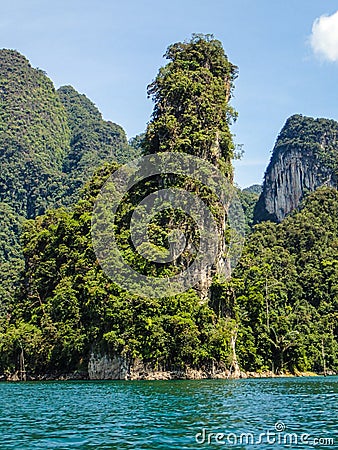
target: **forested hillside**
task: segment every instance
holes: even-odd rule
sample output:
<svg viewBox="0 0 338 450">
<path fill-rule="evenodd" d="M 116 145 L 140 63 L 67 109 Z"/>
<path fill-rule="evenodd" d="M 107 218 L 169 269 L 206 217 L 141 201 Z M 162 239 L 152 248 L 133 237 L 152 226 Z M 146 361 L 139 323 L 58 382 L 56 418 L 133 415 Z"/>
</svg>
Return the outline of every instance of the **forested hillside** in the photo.
<svg viewBox="0 0 338 450">
<path fill-rule="evenodd" d="M 109 121 L 104 121 L 101 114 L 94 104 L 84 95 L 79 93 L 71 86 L 63 86 L 57 90 L 60 99 L 66 111 L 68 124 L 70 131 L 70 149 L 63 160 L 62 169 L 66 179 L 65 184 L 67 188 L 63 198 L 63 204 L 72 204 L 78 197 L 79 191 L 94 173 L 95 169 L 105 162 L 118 161 L 116 162 L 123 163 L 137 156 L 139 152 L 128 145 L 124 130 L 118 125 Z"/>
<path fill-rule="evenodd" d="M 338 372 L 338 286 L 337 282 L 338 258 L 338 193 L 335 189 L 323 187 L 312 193 L 303 201 L 300 208 L 279 224 L 264 222 L 256 226 L 248 238 L 243 255 L 230 284 L 233 294 L 236 299 L 240 331 L 238 350 L 242 365 L 248 370 L 267 369 L 279 372 L 286 369 L 290 371 L 308 371 L 322 372 L 328 370 Z"/>
<path fill-rule="evenodd" d="M 47 375 L 52 378 L 62 375 L 88 377 L 96 362 L 120 365 L 119 378 L 144 377 L 150 370 L 185 376 L 195 370 L 195 376 L 244 376 L 243 372 L 296 373 L 310 371 L 328 374 L 338 372 L 338 193 L 335 187 L 337 160 L 337 122 L 292 116 L 279 136 L 263 187 L 256 185 L 243 190 L 233 189 L 241 200 L 245 216 L 247 236 L 240 261 L 232 274 L 227 251 L 231 233 L 226 225 L 228 212 L 221 208 L 211 189 L 213 179 L 194 185 L 192 177 L 168 173 L 147 177 L 139 182 L 124 196 L 112 223 L 104 229 L 109 244 L 113 234 L 127 262 L 143 275 L 165 280 L 187 268 L 197 259 L 201 233 L 192 217 L 181 208 L 174 208 L 170 203 L 151 219 L 141 251 L 133 244 L 130 227 L 131 218 L 142 199 L 159 189 L 172 188 L 183 190 L 200 197 L 215 217 L 217 240 L 216 259 L 201 274 L 201 281 L 186 291 L 172 296 L 150 296 L 125 290 L 102 269 L 93 246 L 93 211 L 101 190 L 113 172 L 136 156 L 154 157 L 167 152 L 199 158 L 218 170 L 231 186 L 233 182 L 232 160 L 235 147 L 230 126 L 237 116 L 230 103 L 238 68 L 228 60 L 221 43 L 212 36 L 194 35 L 191 40 L 170 45 L 165 55 L 167 63 L 148 87 L 148 94 L 154 102 L 154 111 L 145 133 L 128 141 L 122 127 L 103 119 L 96 105 L 69 85 L 56 90 L 44 71 L 32 68 L 26 58 L 12 50 L 0 50 L 0 220 L 0 377 L 7 379 L 35 379 Z M 155 262 L 157 256 L 169 254 L 172 232 L 177 229 L 186 236 L 184 252 L 172 261 Z M 288 211 L 283 207 L 292 200 L 280 192 L 292 194 L 294 173 L 300 174 L 297 200 Z M 111 202 L 103 207 L 100 227 L 109 215 L 114 199 L 110 196 Z M 256 221 L 271 218 L 281 223 L 265 221 L 253 226 L 256 206 Z M 267 216 L 266 207 L 270 200 L 275 209 Z M 275 174 L 273 190 L 269 184 L 273 169 Z M 284 172 L 278 173 L 277 165 L 282 163 Z M 93 378 L 105 376 L 98 369 Z"/>
<path fill-rule="evenodd" d="M 27 223 L 24 238 L 26 269 L 21 293 L 11 311 L 15 321 L 8 325 L 2 338 L 3 364 L 2 369 L 15 367 L 15 357 L 20 351 L 20 344 L 24 349 L 27 367 L 33 373 L 56 373 L 85 369 L 91 352 L 116 353 L 132 359 L 138 358 L 159 366 L 175 366 L 183 369 L 187 364 L 199 366 L 210 360 L 219 361 L 230 356 L 229 341 L 234 323 L 229 319 L 217 320 L 217 316 L 211 307 L 200 299 L 193 290 L 172 298 L 152 299 L 130 294 L 120 288 L 106 276 L 96 261 L 91 242 L 91 216 L 93 205 L 99 190 L 113 168 L 108 166 L 98 172 L 88 185 L 82 198 L 71 212 L 56 210 Z"/>
<path fill-rule="evenodd" d="M 250 233 L 252 226 L 254 222 L 254 213 L 256 205 L 262 191 L 262 186 L 257 184 L 243 189 L 239 189 L 238 193 L 242 206 L 245 216 L 247 224 L 247 232 Z"/>
<path fill-rule="evenodd" d="M 69 149 L 70 136 L 66 113 L 52 83 L 40 69 L 34 69 L 25 58 L 16 51 L 8 50 L 1 50 L 0 57 L 1 61 L 0 70 L 0 153 L 1 163 L 0 186 L 0 201 L 8 203 L 17 213 L 27 218 L 31 218 L 43 213 L 47 208 L 58 204 L 63 189 L 62 168 L 62 162 Z"/>
<path fill-rule="evenodd" d="M 90 100 L 70 86 L 65 86 L 56 91 L 51 81 L 42 70 L 32 68 L 27 59 L 14 50 L 0 50 L 0 152 L 1 163 L 0 186 L 0 201 L 9 204 L 20 216 L 33 218 L 44 213 L 46 209 L 71 203 L 71 196 L 77 192 L 91 176 L 96 168 L 105 162 L 115 161 L 122 163 L 137 153 L 128 144 L 123 129 L 114 123 L 104 121 L 100 112 Z"/>
<path fill-rule="evenodd" d="M 33 373 L 69 371 L 86 367 L 90 352 L 116 354 L 132 359 L 138 358 L 153 365 L 182 368 L 222 362 L 230 367 L 233 354 L 230 344 L 236 324 L 231 317 L 221 317 L 193 290 L 171 298 L 152 300 L 125 292 L 106 276 L 97 263 L 91 240 L 91 216 L 96 194 L 113 168 L 105 165 L 89 182 L 72 211 L 57 209 L 26 223 L 23 237 L 25 269 L 15 301 L 8 309 L 9 321 L 5 322 L 2 338 L 3 370 L 13 371 L 17 366 L 17 355 L 24 353 L 27 368 Z M 166 56 L 170 61 L 150 86 L 148 92 L 153 96 L 155 107 L 153 117 L 144 136 L 134 139 L 132 150 L 127 145 L 118 126 L 104 122 L 94 105 L 70 87 L 63 87 L 58 92 L 66 112 L 71 135 L 70 148 L 63 160 L 63 173 L 69 176 L 69 192 L 90 177 L 93 171 L 107 156 L 112 157 L 118 145 L 121 160 L 126 149 L 132 158 L 141 148 L 145 155 L 163 151 L 184 152 L 211 160 L 231 181 L 232 177 L 231 158 L 234 146 L 229 128 L 234 112 L 228 103 L 236 70 L 225 55 L 220 42 L 208 37 L 195 36 L 190 43 L 179 43 L 169 47 Z M 192 224 L 174 211 L 173 216 L 161 215 L 154 229 L 153 240 L 165 250 L 168 234 L 178 221 L 188 233 L 189 239 L 196 239 Z M 124 215 L 128 218 L 141 197 L 159 181 L 157 176 L 152 181 L 141 185 L 124 200 L 119 226 L 122 242 L 128 243 L 130 231 L 124 224 Z M 189 264 L 189 259 L 183 259 L 177 265 L 151 267 L 136 255 L 130 261 L 141 271 L 158 275 L 175 273 L 182 264 Z M 186 180 L 173 178 L 166 181 L 167 185 L 186 187 Z M 209 287 L 213 280 L 207 273 L 206 282 Z"/>
<path fill-rule="evenodd" d="M 338 132 L 338 121 L 321 118 L 317 119 L 300 115 L 295 115 L 288 118 L 277 139 L 272 153 L 270 162 L 265 173 L 261 196 L 255 208 L 255 223 L 265 219 L 279 222 L 297 207 L 306 194 L 313 191 L 322 186 L 331 186 L 337 188 Z"/>
<path fill-rule="evenodd" d="M 105 122 L 95 105 L 83 95 L 79 94 L 71 86 L 63 87 L 56 91 L 51 81 L 42 70 L 33 68 L 25 57 L 16 51 L 2 49 L 0 53 L 0 199 L 1 234 L 0 259 L 1 264 L 0 285 L 0 293 L 2 301 L 1 311 L 5 310 L 5 304 L 12 299 L 17 285 L 18 276 L 23 265 L 23 256 L 20 242 L 21 226 L 24 220 L 34 218 L 46 212 L 46 210 L 74 204 L 84 183 L 89 180 L 96 168 L 105 162 L 117 161 L 122 163 L 128 158 L 138 153 L 128 145 L 123 129 L 112 122 Z"/>
</svg>

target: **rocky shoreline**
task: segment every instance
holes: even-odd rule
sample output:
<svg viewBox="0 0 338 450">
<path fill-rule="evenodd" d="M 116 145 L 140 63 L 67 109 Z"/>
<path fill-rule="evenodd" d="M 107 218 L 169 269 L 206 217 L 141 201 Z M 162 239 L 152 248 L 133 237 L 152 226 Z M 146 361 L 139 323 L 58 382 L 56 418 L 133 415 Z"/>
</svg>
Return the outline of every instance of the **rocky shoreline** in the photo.
<svg viewBox="0 0 338 450">
<path fill-rule="evenodd" d="M 97 381 L 104 380 L 137 381 L 145 380 L 146 381 L 184 380 L 221 379 L 253 379 L 295 377 L 333 376 L 337 376 L 338 374 L 330 371 L 324 375 L 324 373 L 306 372 L 275 374 L 271 372 L 241 372 L 241 376 L 234 376 L 229 373 L 229 371 L 212 375 L 198 370 L 191 369 L 187 371 L 162 371 L 140 374 L 140 376 L 133 376 L 124 379 L 118 378 L 90 378 L 87 372 L 79 372 L 59 374 L 41 374 L 34 376 L 27 376 L 26 379 L 21 379 L 18 372 L 6 375 L 0 375 L 0 382 L 17 382 L 32 381 L 36 382 L 51 381 Z"/>
<path fill-rule="evenodd" d="M 161 380 L 191 380 L 214 379 L 234 379 L 296 377 L 319 376 L 331 376 L 338 375 L 336 372 L 328 371 L 326 373 L 302 372 L 296 371 L 293 373 L 286 372 L 281 374 L 276 374 L 271 371 L 244 372 L 237 367 L 230 369 L 221 365 L 198 369 L 191 368 L 167 370 L 162 367 L 155 368 L 138 360 L 129 361 L 121 356 L 115 356 L 111 358 L 106 355 L 102 356 L 98 355 L 92 355 L 88 364 L 88 370 L 78 371 L 70 373 L 55 373 L 32 375 L 28 374 L 23 376 L 17 371 L 12 374 L 6 374 L 0 375 L 0 381 L 14 382 L 29 381 L 40 381 L 101 380 L 120 380 L 131 381 L 146 380 L 150 381 Z"/>
</svg>

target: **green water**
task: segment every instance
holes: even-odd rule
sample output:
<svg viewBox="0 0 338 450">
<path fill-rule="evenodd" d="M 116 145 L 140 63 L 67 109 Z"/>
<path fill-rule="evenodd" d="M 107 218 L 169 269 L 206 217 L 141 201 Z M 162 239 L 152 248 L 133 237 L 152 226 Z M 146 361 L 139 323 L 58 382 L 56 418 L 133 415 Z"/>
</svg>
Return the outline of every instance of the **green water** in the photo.
<svg viewBox="0 0 338 450">
<path fill-rule="evenodd" d="M 60 382 L 0 384 L 0 430 L 1 436 L 0 449 L 146 449 L 194 449 L 213 448 L 250 449 L 275 449 L 288 448 L 309 449 L 338 448 L 338 377 L 316 378 L 279 379 L 134 382 L 105 381 L 101 382 Z M 288 433 L 293 433 L 291 446 Z"/>
</svg>

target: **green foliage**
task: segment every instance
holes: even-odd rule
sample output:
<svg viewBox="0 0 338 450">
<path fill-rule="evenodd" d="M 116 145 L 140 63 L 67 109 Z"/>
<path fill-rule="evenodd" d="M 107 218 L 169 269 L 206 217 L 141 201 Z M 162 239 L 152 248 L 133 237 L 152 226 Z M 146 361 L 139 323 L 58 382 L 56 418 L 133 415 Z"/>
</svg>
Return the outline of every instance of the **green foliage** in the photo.
<svg viewBox="0 0 338 450">
<path fill-rule="evenodd" d="M 148 86 L 148 95 L 152 97 L 155 104 L 152 120 L 148 126 L 143 145 L 146 152 L 153 153 L 164 151 L 190 153 L 218 164 L 228 174 L 233 173 L 229 163 L 234 151 L 234 147 L 229 127 L 231 120 L 236 118 L 236 114 L 229 103 L 237 68 L 228 61 L 220 42 L 209 35 L 193 35 L 191 41 L 171 45 L 164 56 L 170 61 L 165 67 L 161 68 L 154 82 Z"/>
<path fill-rule="evenodd" d="M 25 365 L 26 364 L 34 370 L 38 366 L 43 347 L 42 346 L 42 334 L 40 329 L 27 323 L 18 321 L 16 324 L 10 324 L 5 328 L 0 328 L 0 369 L 2 373 L 5 372 L 11 373 L 18 369 L 21 354 L 27 357 Z"/>
<path fill-rule="evenodd" d="M 267 221 L 256 226 L 248 241 L 240 263 L 230 284 L 235 294 L 239 313 L 240 329 L 238 341 L 238 354 L 242 364 L 247 370 L 268 369 L 278 372 L 300 370 L 322 371 L 327 368 L 337 372 L 338 366 L 338 305 L 337 301 L 338 221 L 338 192 L 331 188 L 321 188 L 307 197 L 303 203 L 299 212 L 295 212 L 278 225 Z"/>
<path fill-rule="evenodd" d="M 0 284 L 0 317 L 5 314 L 9 303 L 13 301 L 20 273 L 24 264 L 20 242 L 21 224 L 25 218 L 31 219 L 44 213 L 48 209 L 73 204 L 84 184 L 93 174 L 95 168 L 107 161 L 124 161 L 138 152 L 128 146 L 124 132 L 122 128 L 110 122 L 105 122 L 97 109 L 84 95 L 80 95 L 70 86 L 61 88 L 56 92 L 51 81 L 42 70 L 32 68 L 26 58 L 14 50 L 0 50 L 0 216 L 1 220 L 0 237 L 0 261 L 1 265 Z"/>
<path fill-rule="evenodd" d="M 107 166 L 98 171 L 83 193 L 82 198 L 75 206 L 73 212 L 59 209 L 26 223 L 23 238 L 26 267 L 21 292 L 12 308 L 11 313 L 3 325 L 3 370 L 11 370 L 16 364 L 20 353 L 24 351 L 28 373 L 73 370 L 79 368 L 93 350 L 110 352 L 144 360 L 160 367 L 172 367 L 199 366 L 216 361 L 228 362 L 231 354 L 229 343 L 234 324 L 226 319 L 219 321 L 215 312 L 206 302 L 202 302 L 193 290 L 172 298 L 152 299 L 128 294 L 106 277 L 96 260 L 91 241 L 91 211 L 98 191 L 114 167 Z M 39 350 L 34 346 L 30 334 L 22 347 L 14 343 L 12 333 L 20 333 L 20 327 L 37 330 L 40 341 Z"/>
<path fill-rule="evenodd" d="M 130 147 L 132 147 L 137 153 L 138 154 L 142 154 L 143 150 L 143 144 L 145 137 L 145 133 L 141 133 L 141 134 L 135 136 L 129 139 L 128 143 Z"/>
<path fill-rule="evenodd" d="M 249 187 L 242 190 L 238 189 L 238 193 L 239 197 L 244 213 L 246 219 L 247 227 L 247 232 L 250 232 L 252 226 L 254 221 L 254 210 L 257 202 L 261 193 L 262 189 L 261 185 L 254 185 Z"/>
<path fill-rule="evenodd" d="M 71 131 L 70 149 L 63 161 L 63 170 L 67 176 L 67 184 L 68 188 L 63 199 L 63 204 L 71 204 L 79 198 L 79 193 L 85 182 L 89 180 L 94 173 L 96 168 L 105 163 L 111 163 L 115 161 L 119 163 L 124 163 L 140 155 L 140 151 L 136 148 L 128 145 L 124 130 L 119 126 L 109 121 L 104 121 L 101 114 L 94 104 L 84 95 L 78 93 L 72 86 L 62 86 L 58 91 L 59 97 L 67 112 L 68 124 Z"/>
<path fill-rule="evenodd" d="M 16 289 L 18 285 L 19 275 L 23 267 L 22 253 L 19 238 L 22 226 L 23 218 L 16 213 L 7 203 L 0 202 L 0 221 L 1 225 L 0 232 L 0 297 L 0 323 L 5 315 L 9 304 L 14 301 Z"/>
<path fill-rule="evenodd" d="M 254 216 L 254 222 L 257 223 L 263 220 L 268 220 L 277 221 L 276 214 L 269 212 L 266 208 L 265 200 L 272 188 L 271 181 L 275 181 L 281 162 L 284 158 L 288 160 L 288 155 L 293 152 L 305 161 L 305 173 L 300 172 L 300 183 L 297 183 L 296 192 L 301 189 L 302 195 L 306 194 L 308 189 L 313 190 L 318 187 L 323 185 L 338 186 L 338 121 L 320 118 L 316 119 L 299 115 L 293 115 L 287 120 L 276 141 L 269 164 L 266 170 L 262 193 L 255 207 Z M 276 185 L 278 189 L 289 189 L 281 181 L 282 186 Z M 290 174 L 295 170 L 297 173 L 297 165 L 294 169 L 290 165 Z M 287 173 L 282 173 L 280 177 L 288 177 Z M 287 203 L 289 194 L 285 194 Z M 296 189 L 293 185 L 289 190 Z M 302 161 L 298 161 L 301 165 Z M 315 172 L 314 176 L 311 172 Z"/>
<path fill-rule="evenodd" d="M 134 138 L 128 144 L 123 130 L 115 124 L 105 121 L 93 103 L 69 86 L 64 86 L 56 93 L 50 81 L 41 70 L 32 68 L 26 59 L 14 51 L 0 50 L 0 155 L 2 171 L 0 177 L 0 298 L 0 372 L 13 372 L 23 367 L 31 374 L 66 372 L 85 367 L 90 353 L 94 351 L 141 359 L 160 368 L 210 367 L 215 362 L 231 367 L 236 359 L 234 344 L 241 367 L 247 370 L 272 370 L 278 373 L 288 370 L 338 371 L 338 192 L 325 187 L 308 196 L 300 208 L 280 224 L 267 222 L 257 225 L 249 236 L 240 262 L 230 281 L 214 277 L 208 300 L 202 300 L 193 289 L 171 298 L 152 299 L 127 293 L 105 275 L 94 254 L 91 238 L 91 217 L 94 203 L 101 188 L 117 164 L 141 154 L 168 151 L 189 153 L 206 159 L 216 165 L 231 179 L 234 148 L 229 127 L 236 115 L 229 103 L 237 70 L 228 60 L 219 41 L 210 36 L 194 35 L 191 41 L 170 45 L 165 56 L 169 61 L 147 90 L 155 103 L 154 113 L 145 133 Z M 275 155 L 291 146 L 299 146 L 336 171 L 336 126 L 333 122 L 292 116 L 278 138 Z M 124 198 L 114 224 L 120 246 L 130 264 L 145 274 L 168 276 L 189 265 L 195 254 L 185 254 L 171 267 L 164 264 L 155 267 L 130 248 L 130 217 L 141 198 L 158 188 L 159 177 L 153 177 L 135 186 Z M 150 243 L 145 250 L 151 255 L 168 250 L 168 232 L 179 227 L 194 242 L 200 238 L 182 211 L 174 211 L 168 207 L 149 226 Z M 258 186 L 239 192 L 250 229 L 254 205 L 260 192 Z M 192 190 L 215 212 L 216 220 L 223 222 L 209 189 L 198 185 Z M 163 186 L 188 187 L 189 180 L 169 175 L 162 179 Z"/>
</svg>

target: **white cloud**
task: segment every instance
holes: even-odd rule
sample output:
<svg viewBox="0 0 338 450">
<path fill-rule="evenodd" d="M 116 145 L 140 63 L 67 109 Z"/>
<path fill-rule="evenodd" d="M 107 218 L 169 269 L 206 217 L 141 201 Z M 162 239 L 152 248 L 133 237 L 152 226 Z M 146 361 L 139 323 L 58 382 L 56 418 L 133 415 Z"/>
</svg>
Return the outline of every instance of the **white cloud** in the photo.
<svg viewBox="0 0 338 450">
<path fill-rule="evenodd" d="M 324 59 L 328 60 L 332 62 L 338 62 L 338 11 L 331 15 L 324 15 L 316 19 L 313 24 L 312 29 L 312 33 L 310 37 L 310 43 L 313 50 L 316 55 Z"/>
</svg>

